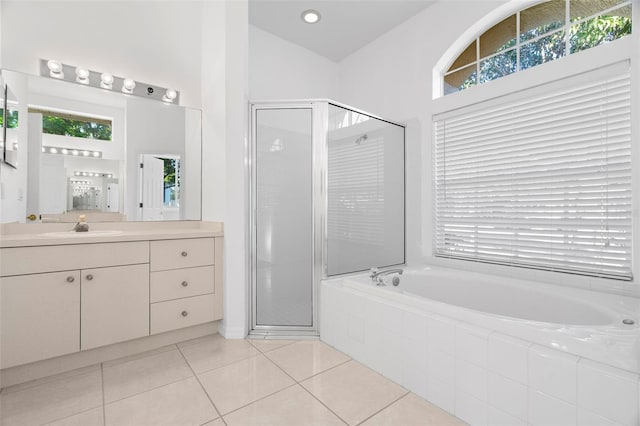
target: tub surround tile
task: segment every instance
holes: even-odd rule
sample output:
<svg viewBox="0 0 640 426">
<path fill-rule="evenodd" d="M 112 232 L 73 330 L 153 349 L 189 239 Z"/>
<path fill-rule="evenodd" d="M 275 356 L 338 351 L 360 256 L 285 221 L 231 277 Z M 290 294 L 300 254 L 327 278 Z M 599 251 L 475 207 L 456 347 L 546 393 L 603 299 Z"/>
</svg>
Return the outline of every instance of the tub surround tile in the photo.
<svg viewBox="0 0 640 426">
<path fill-rule="evenodd" d="M 296 340 L 284 340 L 276 339 L 272 340 L 262 339 L 248 339 L 247 341 L 262 353 L 268 352 L 290 344 L 296 343 Z"/>
<path fill-rule="evenodd" d="M 487 402 L 487 373 L 486 369 L 479 367 L 474 364 L 461 360 L 457 359 L 455 368 L 456 370 L 456 392 L 461 391 L 467 393 L 484 402 Z"/>
<path fill-rule="evenodd" d="M 377 297 L 369 299 L 365 305 L 365 309 L 364 318 L 368 318 L 368 321 L 378 323 L 387 329 L 397 333 L 402 333 L 403 319 L 403 309 L 392 304 L 385 300 L 379 299 Z"/>
<path fill-rule="evenodd" d="M 60 420 L 54 422 L 48 423 L 43 426 L 104 426 L 103 406 L 95 408 Z"/>
<path fill-rule="evenodd" d="M 577 414 L 577 424 L 581 426 L 622 426 L 622 425 L 611 420 L 598 415 L 584 408 L 578 407 Z"/>
<path fill-rule="evenodd" d="M 445 411 L 413 394 L 407 394 L 398 401 L 373 416 L 361 424 L 364 426 L 395 426 L 399 425 L 406 426 L 464 426 L 464 422 L 452 416 Z"/>
<path fill-rule="evenodd" d="M 7 393 L 3 391 L 0 395 L 0 426 L 40 425 L 62 419 L 102 405 L 102 385 L 100 369 L 93 369 L 87 373 L 74 375 L 27 388 L 19 391 Z"/>
<path fill-rule="evenodd" d="M 259 355 L 199 375 L 200 382 L 219 411 L 223 415 L 296 383 L 280 369 L 263 355 Z"/>
<path fill-rule="evenodd" d="M 527 416 L 527 387 L 520 383 L 502 376 L 498 374 L 490 372 L 488 376 L 488 401 L 490 405 L 516 418 L 521 422 L 526 422 Z"/>
<path fill-rule="evenodd" d="M 349 360 L 349 357 L 320 341 L 301 341 L 264 354 L 276 364 L 297 381 L 300 381 L 345 362 Z"/>
<path fill-rule="evenodd" d="M 518 418 L 512 416 L 499 409 L 489 405 L 488 408 L 488 424 L 492 426 L 527 426 L 527 422 Z"/>
<path fill-rule="evenodd" d="M 488 369 L 493 372 L 500 374 L 508 378 L 524 384 L 528 384 L 528 352 L 530 343 L 498 333 L 492 333 L 488 339 Z"/>
<path fill-rule="evenodd" d="M 529 385 L 530 387 L 543 393 L 563 400 L 571 404 L 575 404 L 576 400 L 576 391 L 577 367 L 578 357 L 565 353 L 546 348 L 536 345 L 532 345 L 529 351 Z"/>
<path fill-rule="evenodd" d="M 487 342 L 490 332 L 486 329 L 463 323 L 456 324 L 456 343 L 455 353 L 458 358 L 476 365 L 482 368 L 486 368 L 487 364 Z"/>
<path fill-rule="evenodd" d="M 171 384 L 105 405 L 105 426 L 145 426 L 149 425 L 160 426 L 190 425 L 197 426 L 219 417 L 196 378 L 193 377 Z"/>
<path fill-rule="evenodd" d="M 606 418 L 622 424 L 636 425 L 640 423 L 638 408 L 640 397 L 638 393 L 639 379 L 638 375 L 584 359 L 578 363 L 578 405 Z"/>
<path fill-rule="evenodd" d="M 311 426 L 344 426 L 344 422 L 341 420 L 321 403 L 298 385 L 295 385 L 224 416 L 224 420 L 227 426 L 265 425 L 292 426 L 306 425 Z"/>
<path fill-rule="evenodd" d="M 418 340 L 427 340 L 428 322 L 427 315 L 417 311 L 408 310 L 403 312 L 402 325 L 402 336 Z"/>
<path fill-rule="evenodd" d="M 437 348 L 441 351 L 451 354 L 455 354 L 455 327 L 457 322 L 438 316 L 428 316 L 428 340 L 430 348 Z"/>
<path fill-rule="evenodd" d="M 483 426 L 488 424 L 488 411 L 486 402 L 479 399 L 465 392 L 456 390 L 455 409 L 455 415 L 471 425 Z"/>
<path fill-rule="evenodd" d="M 355 361 L 350 361 L 346 363 L 306 380 L 301 383 L 308 391 L 321 401 L 341 418 L 351 425 L 357 424 L 389 405 L 407 393 L 406 390 L 370 369 Z"/>
<path fill-rule="evenodd" d="M 213 336 L 204 338 L 192 343 L 178 345 L 183 355 L 196 374 L 215 369 L 259 354 L 260 352 L 256 349 L 248 342 L 244 340 L 240 340 L 226 339 L 218 334 Z"/>
<path fill-rule="evenodd" d="M 454 380 L 441 382 L 435 379 L 429 379 L 426 383 L 427 400 L 438 406 L 450 413 L 455 413 L 456 390 Z"/>
<path fill-rule="evenodd" d="M 134 358 L 128 361 L 104 366 L 103 370 L 105 403 L 111 402 L 149 390 L 193 376 L 191 370 L 178 350 L 176 349 L 153 354 L 142 358 Z"/>
<path fill-rule="evenodd" d="M 398 362 L 403 358 L 404 354 L 402 345 L 403 341 L 401 335 L 392 331 L 372 325 L 367 328 L 367 336 L 370 352 L 364 359 L 364 364 L 380 373 L 389 379 L 399 383 L 402 381 L 402 362 Z"/>
<path fill-rule="evenodd" d="M 577 420 L 576 417 L 576 406 L 559 399 L 531 389 L 529 389 L 528 417 L 529 422 L 532 426 L 569 425 L 575 425 Z"/>
<path fill-rule="evenodd" d="M 427 364 L 428 380 L 436 380 L 440 382 L 449 382 L 454 383 L 456 375 L 455 372 L 455 357 L 452 355 L 433 348 L 429 347 L 427 351 Z"/>
</svg>

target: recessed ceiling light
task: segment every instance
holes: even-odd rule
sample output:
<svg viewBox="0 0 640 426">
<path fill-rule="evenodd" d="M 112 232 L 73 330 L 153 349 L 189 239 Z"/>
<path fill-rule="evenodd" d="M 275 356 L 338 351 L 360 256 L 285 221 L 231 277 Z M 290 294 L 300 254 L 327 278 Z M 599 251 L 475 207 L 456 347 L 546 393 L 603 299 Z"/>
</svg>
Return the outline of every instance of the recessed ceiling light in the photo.
<svg viewBox="0 0 640 426">
<path fill-rule="evenodd" d="M 320 21 L 321 16 L 319 12 L 315 10 L 307 10 L 302 13 L 301 17 L 303 21 L 310 24 L 314 24 Z"/>
</svg>

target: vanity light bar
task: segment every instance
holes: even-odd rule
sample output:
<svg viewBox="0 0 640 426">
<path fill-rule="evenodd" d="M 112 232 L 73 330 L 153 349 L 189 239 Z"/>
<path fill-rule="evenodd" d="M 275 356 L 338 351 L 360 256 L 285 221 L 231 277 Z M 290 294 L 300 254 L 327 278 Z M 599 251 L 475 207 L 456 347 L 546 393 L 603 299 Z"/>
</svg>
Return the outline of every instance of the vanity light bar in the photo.
<svg viewBox="0 0 640 426">
<path fill-rule="evenodd" d="M 73 156 L 95 158 L 102 158 L 102 151 L 85 150 L 73 148 L 58 147 L 52 146 L 42 146 L 42 152 L 48 154 L 66 155 Z"/>
<path fill-rule="evenodd" d="M 72 185 L 73 184 L 77 184 L 82 185 L 82 184 L 87 185 L 92 184 L 92 181 L 84 180 L 71 180 Z"/>
<path fill-rule="evenodd" d="M 66 81 L 77 84 L 99 88 L 110 91 L 118 92 L 160 101 L 169 104 L 179 104 L 180 92 L 172 88 L 165 88 L 133 80 L 129 78 L 115 76 L 109 73 L 93 71 L 87 68 L 64 64 L 59 61 L 54 60 L 40 59 L 40 76 Z"/>
<path fill-rule="evenodd" d="M 73 176 L 92 177 L 113 178 L 113 174 L 111 173 L 94 172 L 84 171 L 75 171 Z"/>
</svg>

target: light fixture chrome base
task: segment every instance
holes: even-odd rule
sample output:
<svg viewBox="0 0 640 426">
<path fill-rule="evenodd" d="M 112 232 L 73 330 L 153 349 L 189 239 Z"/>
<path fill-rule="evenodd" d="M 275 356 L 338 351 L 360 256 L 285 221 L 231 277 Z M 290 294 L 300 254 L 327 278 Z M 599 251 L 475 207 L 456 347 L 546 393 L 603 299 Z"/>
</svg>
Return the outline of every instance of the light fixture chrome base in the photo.
<svg viewBox="0 0 640 426">
<path fill-rule="evenodd" d="M 158 86 L 132 80 L 132 79 L 114 76 L 107 73 L 103 73 L 79 67 L 45 59 L 40 59 L 40 74 L 41 76 L 87 86 L 95 87 L 104 90 L 116 92 L 121 92 L 125 94 L 156 100 L 164 103 L 179 105 L 180 98 L 180 94 L 177 90 L 170 88 L 165 88 Z M 49 66 L 50 62 L 54 64 L 54 70 Z"/>
</svg>

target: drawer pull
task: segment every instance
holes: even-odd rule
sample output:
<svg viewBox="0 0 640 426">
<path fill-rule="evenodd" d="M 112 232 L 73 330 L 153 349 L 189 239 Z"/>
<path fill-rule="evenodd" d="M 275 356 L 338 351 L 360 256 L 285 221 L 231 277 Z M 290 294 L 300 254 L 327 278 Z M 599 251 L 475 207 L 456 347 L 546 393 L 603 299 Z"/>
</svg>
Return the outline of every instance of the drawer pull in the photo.
<svg viewBox="0 0 640 426">
<path fill-rule="evenodd" d="M 93 275 L 89 274 L 86 276 L 86 279 L 90 281 L 93 280 L 94 276 L 93 278 Z"/>
<path fill-rule="evenodd" d="M 187 257 L 188 253 L 186 251 L 182 251 L 181 255 L 183 256 L 181 257 Z"/>
<path fill-rule="evenodd" d="M 187 287 L 188 286 L 188 282 L 186 281 L 184 281 L 180 284 L 184 287 Z"/>
<path fill-rule="evenodd" d="M 68 276 L 66 279 L 67 282 L 72 283 L 76 280 L 75 279 L 73 276 Z"/>
<path fill-rule="evenodd" d="M 181 315 L 184 317 L 188 316 L 188 312 L 185 310 L 181 312 Z"/>
</svg>

